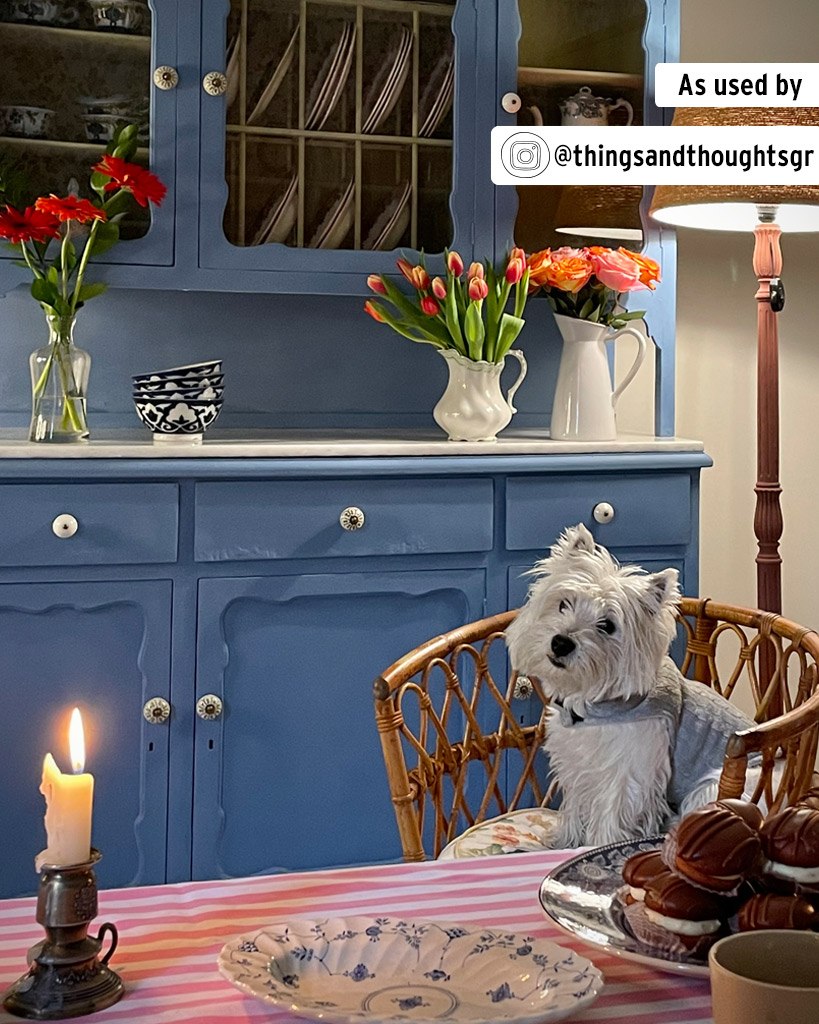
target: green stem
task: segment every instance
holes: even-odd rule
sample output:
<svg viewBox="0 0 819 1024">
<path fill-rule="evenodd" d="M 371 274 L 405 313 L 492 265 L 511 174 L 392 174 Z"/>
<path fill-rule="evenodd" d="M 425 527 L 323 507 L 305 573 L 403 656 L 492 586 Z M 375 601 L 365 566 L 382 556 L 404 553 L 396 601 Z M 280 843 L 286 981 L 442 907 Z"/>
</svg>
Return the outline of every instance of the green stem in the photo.
<svg viewBox="0 0 819 1024">
<path fill-rule="evenodd" d="M 30 254 L 24 242 L 20 243 L 23 256 L 29 268 L 36 278 L 43 279 L 44 275 L 36 268 L 32 262 Z"/>
<path fill-rule="evenodd" d="M 72 316 L 75 313 L 84 277 L 85 272 L 93 245 L 99 220 L 94 220 L 84 247 L 77 274 L 73 296 L 69 311 Z"/>
<path fill-rule="evenodd" d="M 62 287 L 62 296 L 66 304 L 68 303 L 68 280 L 67 257 L 70 230 L 69 226 L 70 222 L 64 222 L 64 232 L 61 244 L 61 265 Z"/>
</svg>

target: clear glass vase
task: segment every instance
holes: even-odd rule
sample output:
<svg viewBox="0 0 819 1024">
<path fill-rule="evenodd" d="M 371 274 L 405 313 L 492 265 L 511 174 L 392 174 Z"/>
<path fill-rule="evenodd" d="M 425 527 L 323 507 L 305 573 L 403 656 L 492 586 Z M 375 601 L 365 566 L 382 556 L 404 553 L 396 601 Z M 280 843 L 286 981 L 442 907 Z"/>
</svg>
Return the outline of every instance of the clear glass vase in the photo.
<svg viewBox="0 0 819 1024">
<path fill-rule="evenodd" d="M 32 380 L 32 415 L 29 436 L 30 441 L 57 443 L 74 443 L 86 441 L 89 435 L 86 412 L 86 397 L 91 361 L 90 354 L 74 346 L 73 335 L 76 316 L 61 317 L 46 314 L 50 334 L 48 344 L 32 353 L 29 360 Z"/>
</svg>

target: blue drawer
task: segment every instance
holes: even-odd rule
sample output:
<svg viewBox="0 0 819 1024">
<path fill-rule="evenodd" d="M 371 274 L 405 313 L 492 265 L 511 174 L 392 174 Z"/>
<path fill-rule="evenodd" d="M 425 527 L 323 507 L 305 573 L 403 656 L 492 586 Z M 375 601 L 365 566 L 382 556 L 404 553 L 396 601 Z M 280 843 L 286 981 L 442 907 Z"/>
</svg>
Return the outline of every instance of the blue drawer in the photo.
<svg viewBox="0 0 819 1024">
<path fill-rule="evenodd" d="M 684 472 L 646 475 L 560 474 L 549 476 L 509 478 L 506 490 L 506 545 L 508 550 L 531 550 L 545 552 L 565 527 L 582 523 L 589 528 L 598 542 L 607 546 L 624 547 L 689 544 L 692 529 L 691 484 L 689 475 Z M 594 508 L 605 502 L 614 507 L 614 516 L 609 522 L 599 523 L 594 519 Z"/>
<path fill-rule="evenodd" d="M 344 480 L 198 484 L 196 490 L 195 560 L 218 561 L 418 554 L 487 551 L 493 547 L 493 482 L 487 479 L 407 480 Z M 358 530 L 346 530 L 340 525 L 340 513 L 351 505 L 364 512 L 364 525 Z"/>
<path fill-rule="evenodd" d="M 142 564 L 175 562 L 177 557 L 178 512 L 178 488 L 176 484 L 0 484 L 0 566 L 63 566 L 109 564 Z M 54 522 L 63 516 L 57 526 L 61 533 L 55 533 Z M 76 529 L 73 533 L 73 524 L 67 516 L 76 520 Z"/>
</svg>

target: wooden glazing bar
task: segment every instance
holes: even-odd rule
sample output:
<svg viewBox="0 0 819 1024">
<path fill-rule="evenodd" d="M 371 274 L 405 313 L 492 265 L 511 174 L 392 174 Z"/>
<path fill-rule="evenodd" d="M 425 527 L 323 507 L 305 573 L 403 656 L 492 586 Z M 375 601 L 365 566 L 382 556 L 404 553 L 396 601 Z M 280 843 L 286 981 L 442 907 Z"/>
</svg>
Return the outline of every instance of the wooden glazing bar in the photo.
<svg viewBox="0 0 819 1024">
<path fill-rule="evenodd" d="M 412 133 L 413 139 L 417 138 L 420 126 L 419 106 L 420 82 L 420 15 L 416 8 L 412 14 L 413 47 L 412 68 Z M 417 229 L 418 225 L 418 145 L 414 140 L 411 144 L 410 213 L 410 248 L 418 249 Z"/>
<path fill-rule="evenodd" d="M 306 57 L 307 35 L 307 0 L 301 0 L 299 14 L 300 22 L 298 76 L 298 123 L 300 131 L 297 136 L 298 140 L 297 193 L 297 234 L 296 243 L 297 247 L 303 247 L 305 230 L 304 215 L 306 152 L 304 128 L 306 116 Z"/>
<path fill-rule="evenodd" d="M 356 7 L 356 44 L 355 67 L 355 129 L 357 137 L 361 135 L 363 110 L 364 9 L 359 3 Z M 361 248 L 362 228 L 361 218 L 362 206 L 362 140 L 358 137 L 355 142 L 355 173 L 354 196 L 354 235 L 353 248 L 357 250 Z"/>
<path fill-rule="evenodd" d="M 247 39 L 248 17 L 248 0 L 242 0 L 241 7 L 240 36 L 237 44 L 239 48 L 239 108 L 240 122 L 244 125 L 246 121 L 247 85 Z M 238 236 L 237 243 L 245 246 L 247 233 L 246 222 L 247 200 L 247 136 L 243 134 L 240 139 L 239 154 Z"/>
<path fill-rule="evenodd" d="M 231 124 L 227 126 L 228 133 L 293 138 L 304 137 L 309 140 L 318 140 L 322 142 L 334 142 L 347 144 L 357 141 L 386 146 L 405 146 L 416 143 L 419 147 L 451 148 L 453 143 L 452 139 L 426 138 L 415 138 L 411 136 L 400 136 L 368 134 L 359 134 L 351 132 L 314 131 L 281 127 L 268 128 L 255 125 L 251 126 L 244 126 L 237 124 Z"/>
</svg>

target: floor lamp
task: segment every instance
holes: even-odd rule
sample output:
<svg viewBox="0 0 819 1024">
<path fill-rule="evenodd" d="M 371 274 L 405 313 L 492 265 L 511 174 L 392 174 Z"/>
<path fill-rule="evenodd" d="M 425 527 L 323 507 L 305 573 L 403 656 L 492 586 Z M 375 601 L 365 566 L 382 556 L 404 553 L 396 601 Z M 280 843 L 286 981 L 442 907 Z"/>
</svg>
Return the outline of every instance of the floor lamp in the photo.
<svg viewBox="0 0 819 1024">
<path fill-rule="evenodd" d="M 784 232 L 819 231 L 819 186 L 736 185 L 657 186 L 649 213 L 660 222 L 678 226 L 754 232 L 753 268 L 758 279 L 757 442 L 757 474 L 754 528 L 757 541 L 757 605 L 764 610 L 781 614 L 781 560 L 779 546 L 783 523 L 780 500 L 779 451 L 778 314 L 784 304 L 784 290 L 780 277 L 782 266 L 780 235 Z M 819 108 L 678 108 L 671 126 L 819 125 Z M 730 144 L 730 133 L 725 132 L 725 142 Z M 738 183 L 743 172 L 737 170 Z"/>
</svg>

